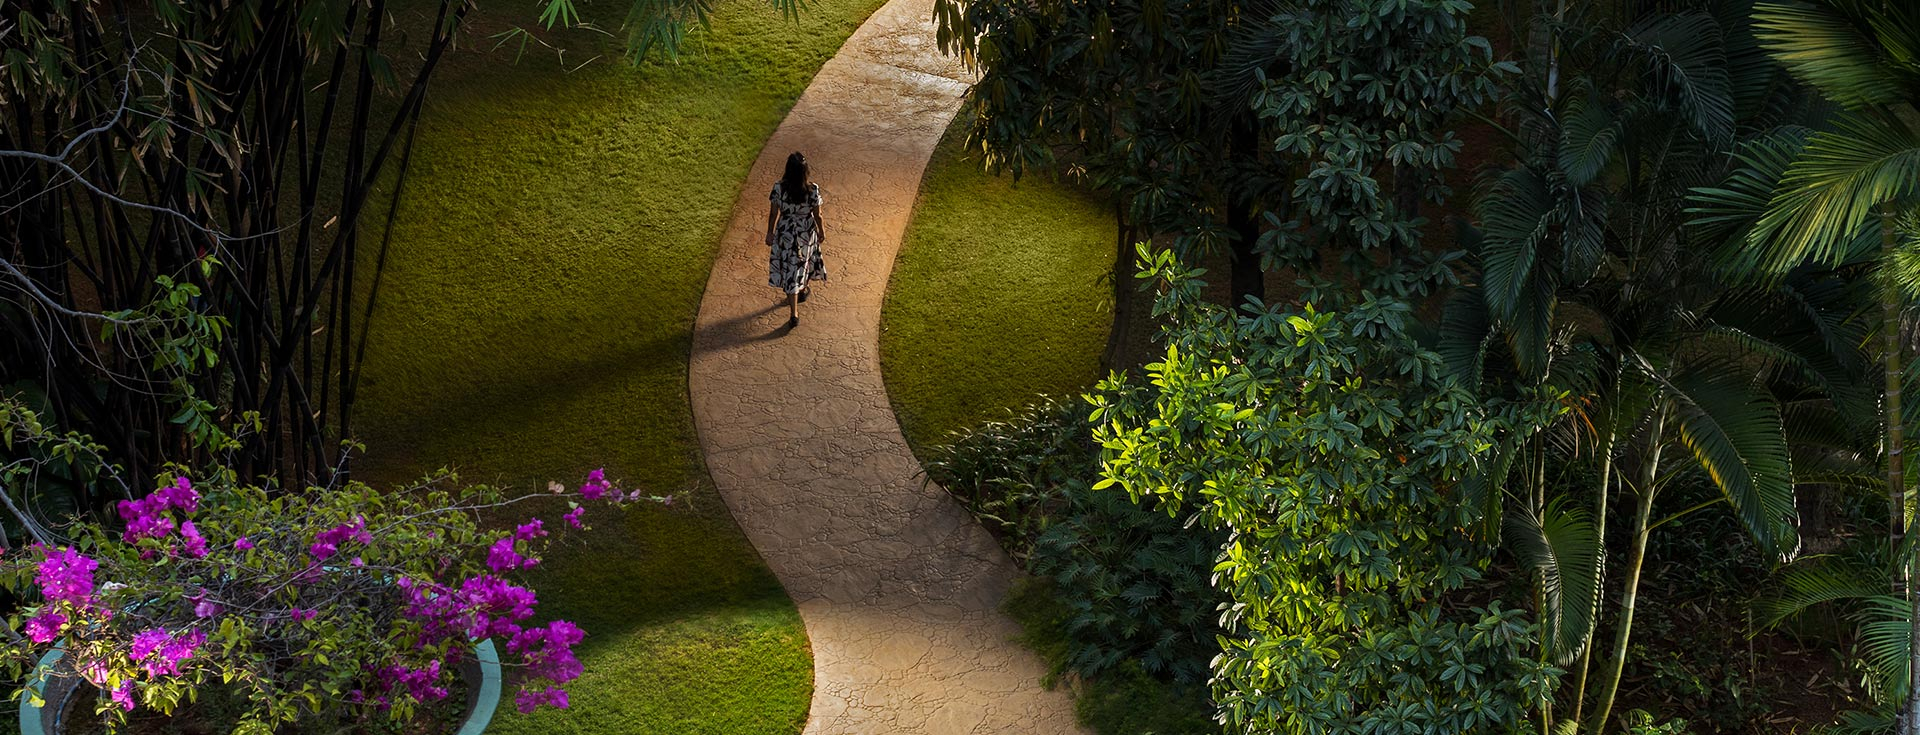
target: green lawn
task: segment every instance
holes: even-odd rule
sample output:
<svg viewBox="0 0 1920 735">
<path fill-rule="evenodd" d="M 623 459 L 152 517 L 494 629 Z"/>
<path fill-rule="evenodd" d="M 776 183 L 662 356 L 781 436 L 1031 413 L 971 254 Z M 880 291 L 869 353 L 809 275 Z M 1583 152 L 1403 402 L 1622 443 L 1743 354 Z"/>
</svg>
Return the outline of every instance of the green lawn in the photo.
<svg viewBox="0 0 1920 735">
<path fill-rule="evenodd" d="M 786 22 L 762 2 L 725 2 L 679 62 L 631 68 L 603 35 L 578 31 L 556 39 L 570 46 L 564 65 L 536 46 L 515 64 L 510 51 L 490 52 L 487 37 L 513 23 L 532 24 L 532 3 L 496 5 L 473 18 L 471 40 L 434 82 L 374 316 L 356 426 L 372 451 L 370 474 L 390 481 L 441 465 L 459 469 L 465 479 L 541 488 L 549 478 L 573 482 L 598 465 L 632 485 L 683 495 L 673 509 L 600 514 L 595 533 L 565 541 L 532 578 L 549 614 L 577 620 L 589 633 L 581 649 L 587 672 L 571 689 L 573 709 L 525 717 L 505 706 L 491 733 L 634 733 L 743 735 L 798 732 L 805 719 L 813 681 L 807 641 L 795 608 L 730 519 L 701 466 L 688 404 L 686 373 L 692 323 L 714 253 L 743 180 L 763 143 L 815 72 L 880 0 L 813 0 L 799 23 Z M 583 5 L 587 19 L 618 28 L 622 3 Z M 610 55 L 570 72 L 594 53 Z"/>
<path fill-rule="evenodd" d="M 986 175 L 960 146 L 961 125 L 955 124 L 930 163 L 907 235 L 895 264 L 883 313 L 881 355 L 886 385 L 903 430 L 916 451 L 946 443 L 948 433 L 1004 416 L 1005 409 L 1023 406 L 1041 394 L 1074 395 L 1099 378 L 1099 362 L 1111 321 L 1111 288 L 1106 279 L 1112 268 L 1115 229 L 1109 208 L 1098 199 L 1063 182 L 1040 177 L 1013 179 Z"/>
</svg>

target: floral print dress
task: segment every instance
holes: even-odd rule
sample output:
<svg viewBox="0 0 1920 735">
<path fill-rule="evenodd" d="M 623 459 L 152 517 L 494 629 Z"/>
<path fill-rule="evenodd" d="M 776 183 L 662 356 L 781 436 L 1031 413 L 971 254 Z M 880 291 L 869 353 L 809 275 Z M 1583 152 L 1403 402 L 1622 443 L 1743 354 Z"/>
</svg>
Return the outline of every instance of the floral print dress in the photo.
<svg viewBox="0 0 1920 735">
<path fill-rule="evenodd" d="M 770 201 L 780 209 L 769 257 L 769 285 L 790 294 L 801 292 L 811 280 L 827 280 L 816 229 L 818 210 L 822 202 L 819 186 L 812 183 L 804 200 L 797 203 L 788 201 L 783 192 L 783 184 L 776 184 L 770 194 Z"/>
</svg>

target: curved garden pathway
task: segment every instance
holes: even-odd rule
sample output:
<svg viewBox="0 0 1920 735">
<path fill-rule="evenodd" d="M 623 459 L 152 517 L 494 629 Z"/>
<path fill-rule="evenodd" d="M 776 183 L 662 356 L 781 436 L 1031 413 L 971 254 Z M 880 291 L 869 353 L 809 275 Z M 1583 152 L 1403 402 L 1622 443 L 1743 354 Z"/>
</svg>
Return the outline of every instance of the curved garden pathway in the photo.
<svg viewBox="0 0 1920 735">
<path fill-rule="evenodd" d="M 1042 689 L 1043 663 L 1014 641 L 1019 628 L 998 611 L 1016 569 L 985 531 L 937 487 L 924 486 L 890 407 L 878 364 L 878 328 L 885 288 L 926 164 L 968 85 L 966 73 L 935 48 L 930 0 L 892 0 L 868 20 L 821 70 L 763 150 L 740 196 L 699 310 L 690 369 L 691 405 L 708 468 L 734 516 L 797 603 L 812 643 L 816 683 L 806 734 L 1062 734 L 1078 732 L 1067 693 Z M 766 285 L 767 252 L 763 241 L 769 191 L 791 150 L 805 151 L 824 192 L 829 282 L 816 286 L 797 330 L 788 333 L 784 300 Z"/>
</svg>

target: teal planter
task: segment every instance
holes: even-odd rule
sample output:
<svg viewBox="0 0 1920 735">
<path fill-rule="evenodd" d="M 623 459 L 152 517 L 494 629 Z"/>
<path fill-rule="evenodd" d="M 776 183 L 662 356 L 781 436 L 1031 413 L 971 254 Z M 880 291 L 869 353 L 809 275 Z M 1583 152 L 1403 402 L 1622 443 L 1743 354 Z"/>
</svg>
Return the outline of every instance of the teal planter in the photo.
<svg viewBox="0 0 1920 735">
<path fill-rule="evenodd" d="M 36 706 L 22 699 L 19 714 L 21 735 L 65 735 L 64 723 L 61 719 L 71 698 L 84 682 L 77 676 L 55 674 L 64 655 L 64 649 L 57 647 L 43 656 L 29 682 L 29 687 L 40 692 L 44 705 Z M 485 639 L 474 645 L 475 656 L 463 664 L 461 674 L 468 682 L 468 715 L 455 735 L 483 735 L 493 718 L 502 694 L 502 671 L 496 647 L 491 639 Z"/>
</svg>

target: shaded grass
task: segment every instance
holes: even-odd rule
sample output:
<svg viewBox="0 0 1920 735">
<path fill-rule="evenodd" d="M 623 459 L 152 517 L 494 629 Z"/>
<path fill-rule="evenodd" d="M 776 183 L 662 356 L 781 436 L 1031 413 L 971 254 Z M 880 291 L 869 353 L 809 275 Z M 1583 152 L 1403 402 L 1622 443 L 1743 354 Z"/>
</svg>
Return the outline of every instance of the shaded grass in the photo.
<svg viewBox="0 0 1920 735">
<path fill-rule="evenodd" d="M 917 453 L 948 441 L 948 433 L 998 418 L 1044 394 L 1069 396 L 1087 389 L 1099 375 L 1099 362 L 1112 316 L 1110 277 L 1115 227 L 1107 207 L 1098 198 L 1059 181 L 1032 176 L 1019 181 L 985 174 L 961 147 L 962 121 L 956 121 L 929 163 L 912 220 L 893 271 L 883 313 L 880 344 L 884 378 L 904 434 Z"/>
<path fill-rule="evenodd" d="M 815 0 L 796 24 L 762 4 L 734 0 L 720 5 L 710 33 L 695 32 L 681 61 L 634 68 L 619 62 L 616 42 L 596 33 L 570 32 L 545 37 L 568 50 L 563 64 L 548 49 L 490 51 L 488 36 L 512 25 L 533 25 L 531 6 L 493 7 L 471 19 L 471 46 L 452 56 L 432 87 L 371 324 L 356 427 L 372 450 L 370 475 L 392 481 L 438 465 L 456 468 L 470 481 L 541 487 L 549 480 L 573 482 L 596 466 L 631 486 L 682 496 L 675 508 L 601 512 L 596 531 L 559 544 L 529 581 L 543 595 L 543 613 L 578 621 L 589 633 L 580 649 L 587 673 L 571 687 L 572 709 L 521 716 L 507 702 L 489 733 L 793 733 L 804 724 L 813 681 L 807 641 L 795 608 L 729 517 L 700 465 L 685 383 L 691 328 L 708 271 L 741 184 L 762 145 L 811 77 L 880 0 Z M 584 4 L 586 18 L 617 29 L 625 4 Z M 603 59 L 568 72 L 595 53 Z"/>
</svg>

